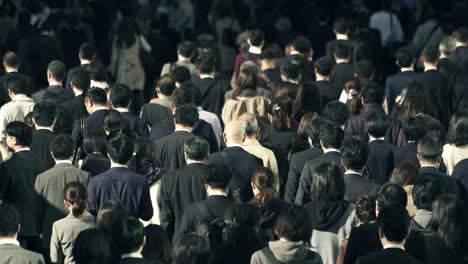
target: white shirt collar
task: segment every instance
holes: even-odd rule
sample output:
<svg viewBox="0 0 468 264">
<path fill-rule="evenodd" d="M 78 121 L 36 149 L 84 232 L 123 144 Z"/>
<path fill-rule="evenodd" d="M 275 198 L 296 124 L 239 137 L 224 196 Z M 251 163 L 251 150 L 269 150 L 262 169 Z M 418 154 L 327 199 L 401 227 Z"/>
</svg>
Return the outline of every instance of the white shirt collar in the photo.
<svg viewBox="0 0 468 264">
<path fill-rule="evenodd" d="M 128 166 L 126 165 L 118 164 L 111 161 L 111 165 L 110 168 L 127 168 Z"/>
<path fill-rule="evenodd" d="M 19 242 L 17 240 L 9 238 L 0 238 L 0 245 L 11 244 L 15 245 L 20 246 Z"/>
<path fill-rule="evenodd" d="M 260 54 L 262 50 L 261 49 L 260 47 L 252 46 L 250 46 L 248 52 L 251 53 L 256 54 Z"/>
<path fill-rule="evenodd" d="M 179 131 L 184 131 L 190 133 L 191 133 L 191 131 L 186 129 L 180 128 L 176 128 L 174 131 L 174 132 Z"/>
<path fill-rule="evenodd" d="M 29 147 L 26 147 L 18 149 L 15 151 L 15 153 L 25 151 L 30 151 L 30 148 Z"/>
<path fill-rule="evenodd" d="M 49 86 L 62 86 L 62 83 L 60 82 L 54 81 L 50 81 L 49 84 Z"/>
<path fill-rule="evenodd" d="M 325 150 L 324 149 L 324 153 L 332 152 L 336 152 L 340 153 L 340 150 L 333 148 L 329 148 Z"/>
<path fill-rule="evenodd" d="M 405 250 L 404 246 L 396 243 L 389 242 L 382 248 L 386 249 L 391 248 L 395 248 Z"/>
<path fill-rule="evenodd" d="M 56 166 L 58 164 L 72 164 L 72 161 L 70 160 L 56 160 L 55 162 Z"/>
<path fill-rule="evenodd" d="M 291 50 L 290 55 L 301 55 L 301 53 L 295 50 Z"/>
<path fill-rule="evenodd" d="M 143 257 L 140 253 L 136 252 L 132 253 L 124 254 L 123 253 L 121 259 L 128 258 L 143 258 Z"/>
<path fill-rule="evenodd" d="M 402 71 L 400 72 L 413 71 L 415 70 L 411 67 L 407 67 L 409 68 L 403 68 L 399 69 Z"/>
<path fill-rule="evenodd" d="M 378 140 L 384 140 L 384 137 L 376 138 L 373 137 L 369 135 L 369 139 L 370 137 L 369 142 L 372 142 Z"/>
<path fill-rule="evenodd" d="M 90 86 L 90 87 L 94 87 L 98 88 L 105 89 L 109 88 L 109 84 L 106 82 L 100 82 L 92 80 L 91 79 Z"/>
<path fill-rule="evenodd" d="M 356 174 L 362 176 L 362 173 L 354 171 L 355 170 L 349 170 L 344 173 L 346 174 Z"/>
<path fill-rule="evenodd" d="M 53 132 L 53 129 L 48 127 L 38 126 L 36 126 L 36 130 L 48 130 L 52 132 Z"/>
<path fill-rule="evenodd" d="M 435 66 L 428 66 L 424 68 L 424 70 L 425 72 L 431 70 L 437 70 L 437 67 Z"/>
<path fill-rule="evenodd" d="M 213 76 L 209 74 L 202 74 L 200 73 L 199 75 L 200 79 L 204 79 L 209 78 L 213 79 Z"/>
<path fill-rule="evenodd" d="M 116 108 L 113 109 L 119 112 L 122 113 L 130 112 L 129 111 L 127 108 L 122 107 L 118 107 Z"/>
<path fill-rule="evenodd" d="M 84 59 L 82 60 L 81 60 L 80 64 L 83 65 L 91 64 L 91 61 Z"/>
<path fill-rule="evenodd" d="M 226 146 L 229 147 L 242 147 L 241 144 L 233 143 L 226 143 Z"/>
<path fill-rule="evenodd" d="M 336 36 L 336 40 L 347 40 L 349 39 L 347 35 L 346 34 L 336 33 L 335 34 Z"/>
<path fill-rule="evenodd" d="M 211 190 L 209 194 L 207 195 L 210 196 L 223 196 L 227 197 L 227 194 L 225 192 L 216 190 Z"/>
<path fill-rule="evenodd" d="M 100 110 L 108 110 L 108 108 L 103 106 L 98 106 L 94 108 L 92 112 L 93 113 Z"/>
</svg>

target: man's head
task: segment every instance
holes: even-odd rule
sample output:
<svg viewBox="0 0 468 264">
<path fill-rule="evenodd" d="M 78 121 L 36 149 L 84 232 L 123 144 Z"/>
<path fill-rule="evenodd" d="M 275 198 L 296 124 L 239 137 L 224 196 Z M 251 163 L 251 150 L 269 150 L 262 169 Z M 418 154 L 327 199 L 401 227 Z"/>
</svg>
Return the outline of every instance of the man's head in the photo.
<svg viewBox="0 0 468 264">
<path fill-rule="evenodd" d="M 15 52 L 7 52 L 3 57 L 3 65 L 6 71 L 12 71 L 10 70 L 18 71 L 20 64 L 19 60 Z"/>
<path fill-rule="evenodd" d="M 358 172 L 362 172 L 366 165 L 369 152 L 369 148 L 367 143 L 360 139 L 355 138 L 351 138 L 343 141 L 340 151 L 341 151 L 341 157 L 342 163 L 346 170 L 352 170 Z"/>
<path fill-rule="evenodd" d="M 415 61 L 415 57 L 413 52 L 410 48 L 406 47 L 401 47 L 403 48 L 399 48 L 396 53 L 396 63 L 398 67 L 403 68 L 408 68 L 413 67 Z"/>
<path fill-rule="evenodd" d="M 254 114 L 246 112 L 240 116 L 239 121 L 243 122 L 245 125 L 245 132 L 247 137 L 250 138 L 255 138 L 257 134 L 258 128 L 258 124 L 256 116 Z"/>
<path fill-rule="evenodd" d="M 417 148 L 417 155 L 418 159 L 422 165 L 432 165 L 438 167 L 440 166 L 443 149 L 443 144 L 439 139 L 431 137 L 426 136 L 418 141 Z"/>
<path fill-rule="evenodd" d="M 307 134 L 308 140 L 311 146 L 317 147 L 319 148 L 320 147 L 320 143 L 319 136 L 322 126 L 327 122 L 332 122 L 320 117 L 319 117 L 312 120 L 307 127 Z"/>
<path fill-rule="evenodd" d="M 355 76 L 361 79 L 372 80 L 374 76 L 375 71 L 375 67 L 373 63 L 371 61 L 365 60 L 364 60 L 357 62 L 355 65 Z"/>
<path fill-rule="evenodd" d="M 348 44 L 344 43 L 338 42 L 335 47 L 334 54 L 335 61 L 338 60 L 349 60 L 351 56 L 350 52 L 350 48 Z"/>
<path fill-rule="evenodd" d="M 297 63 L 290 61 L 292 62 L 288 62 L 281 67 L 281 79 L 288 82 L 297 83 L 299 82 L 302 76 L 301 75 L 301 71 L 300 67 Z"/>
<path fill-rule="evenodd" d="M 345 126 L 344 125 L 350 116 L 350 112 L 349 109 L 346 104 L 343 103 L 336 100 L 337 101 L 330 101 L 325 107 L 323 111 L 322 116 L 327 119 L 336 123 L 341 126 Z"/>
<path fill-rule="evenodd" d="M 54 122 L 56 119 L 56 109 L 55 105 L 48 103 L 39 103 L 34 106 L 33 111 L 33 115 L 32 117 L 34 125 L 35 123 L 36 128 L 41 127 L 46 127 L 50 128 L 53 126 Z"/>
<path fill-rule="evenodd" d="M 390 207 L 383 208 L 378 216 L 377 223 L 378 223 L 379 231 L 380 238 L 384 246 L 388 243 L 404 243 L 409 235 L 410 222 L 410 218 L 406 209 L 402 206 L 396 206 Z"/>
<path fill-rule="evenodd" d="M 276 66 L 276 62 L 277 56 L 273 49 L 266 49 L 262 51 L 259 57 L 261 68 L 262 70 L 269 69 L 274 69 Z"/>
<path fill-rule="evenodd" d="M 208 142 L 204 138 L 196 136 L 192 138 L 187 140 L 184 144 L 184 151 L 186 162 L 187 160 L 198 161 L 206 161 L 208 157 L 209 151 L 209 146 Z"/>
<path fill-rule="evenodd" d="M 210 55 L 205 55 L 198 59 L 197 63 L 197 67 L 199 74 L 213 75 L 215 72 L 215 66 L 216 64 L 215 57 Z"/>
<path fill-rule="evenodd" d="M 183 106 L 178 106 L 175 111 L 175 116 L 174 114 L 175 122 L 176 126 L 180 126 L 185 128 L 191 130 L 192 128 L 196 123 L 199 119 L 199 115 L 196 107 L 192 105 L 181 105 Z"/>
<path fill-rule="evenodd" d="M 177 89 L 172 93 L 171 100 L 171 108 L 174 112 L 179 106 L 190 104 L 193 104 L 193 95 L 191 90 L 186 88 L 187 87 L 182 87 Z"/>
<path fill-rule="evenodd" d="M 421 139 L 426 136 L 427 130 L 426 132 L 427 127 L 425 121 L 421 118 L 423 117 L 415 116 L 410 116 L 404 120 L 402 129 L 407 141 L 410 142 L 416 142 L 416 143 Z"/>
<path fill-rule="evenodd" d="M 376 84 L 370 83 L 366 85 L 365 84 L 362 88 L 361 96 L 362 102 L 365 105 L 375 104 L 378 105 L 382 105 L 384 101 L 384 89 Z"/>
<path fill-rule="evenodd" d="M 130 104 L 132 96 L 132 92 L 131 90 L 127 85 L 118 83 L 119 84 L 114 84 L 111 88 L 109 94 L 109 99 L 111 103 L 113 108 L 128 108 Z"/>
<path fill-rule="evenodd" d="M 323 125 L 319 135 L 320 143 L 323 149 L 331 149 L 329 148 L 339 149 L 341 146 L 342 142 L 344 138 L 344 132 L 342 128 L 338 125 L 333 123 L 327 123 Z"/>
<path fill-rule="evenodd" d="M 407 194 L 405 190 L 401 186 L 391 183 L 387 183 L 382 186 L 377 193 L 376 198 L 376 214 L 378 215 L 382 208 L 392 207 L 396 207 L 400 206 L 404 208 L 407 206 Z"/>
<path fill-rule="evenodd" d="M 232 173 L 230 168 L 226 164 L 220 163 L 215 163 L 207 165 L 206 170 L 204 177 L 205 187 L 208 192 L 215 190 L 227 192 L 230 182 L 232 178 Z"/>
<path fill-rule="evenodd" d="M 160 96 L 170 97 L 174 91 L 176 87 L 175 88 L 175 83 L 173 79 L 169 76 L 171 75 L 166 74 L 166 75 L 161 76 L 157 83 L 156 89 L 156 93 Z"/>
<path fill-rule="evenodd" d="M 327 57 L 322 57 L 317 60 L 316 60 L 314 64 L 315 70 L 315 74 L 318 75 L 325 77 L 329 77 L 333 68 L 334 64 L 334 62 L 331 58 Z"/>
<path fill-rule="evenodd" d="M 122 254 L 140 253 L 142 249 L 145 244 L 145 232 L 143 224 L 137 219 L 132 217 L 130 217 L 123 221 L 122 230 L 122 240 L 120 244 L 121 246 L 121 250 Z"/>
<path fill-rule="evenodd" d="M 91 88 L 86 92 L 85 96 L 84 101 L 87 111 L 91 114 L 96 107 L 105 107 L 107 104 L 107 98 L 106 93 L 103 89 L 97 88 Z"/>
<path fill-rule="evenodd" d="M 446 36 L 440 41 L 439 46 L 440 57 L 442 58 L 446 58 L 451 57 L 456 48 L 456 41 L 454 37 L 450 36 Z"/>
<path fill-rule="evenodd" d="M 242 144 L 246 136 L 245 125 L 244 123 L 238 120 L 233 120 L 226 125 L 224 131 L 224 140 L 226 144 Z"/>
<path fill-rule="evenodd" d="M 61 134 L 57 136 L 56 136 L 50 145 L 51 152 L 54 159 L 55 160 L 70 160 L 73 158 L 74 148 L 74 143 L 72 139 L 69 135 L 65 134 Z"/>
<path fill-rule="evenodd" d="M 170 74 L 171 77 L 175 82 L 176 87 L 180 87 L 181 86 L 186 82 L 190 81 L 191 79 L 191 74 L 188 68 L 184 66 L 178 66 L 174 68 Z"/>
<path fill-rule="evenodd" d="M 6 203 L 2 203 L 4 204 L 0 204 L 0 238 L 7 238 L 16 239 L 19 232 L 20 226 L 20 217 L 19 213 L 14 206 Z"/>
<path fill-rule="evenodd" d="M 454 38 L 456 42 L 456 46 L 466 46 L 468 43 L 468 28 L 466 27 L 461 27 L 459 28 L 453 32 L 452 37 L 454 37 Z"/>
<path fill-rule="evenodd" d="M 253 29 L 255 30 L 251 30 L 248 35 L 249 35 L 247 41 L 250 46 L 261 47 L 264 45 L 264 41 L 265 37 L 263 31 L 262 31 L 258 29 Z"/>
<path fill-rule="evenodd" d="M 30 91 L 28 91 L 27 81 L 23 77 L 19 76 L 8 76 L 6 81 L 6 85 L 9 93 L 10 98 L 11 98 L 15 95 L 22 94 L 26 94 Z"/>
<path fill-rule="evenodd" d="M 435 66 L 437 63 L 439 59 L 439 51 L 437 47 L 435 46 L 429 46 L 425 48 L 424 48 L 422 52 L 422 61 L 425 67 L 430 66 Z"/>
<path fill-rule="evenodd" d="M 56 60 L 54 60 L 48 64 L 47 73 L 47 77 L 49 82 L 57 82 L 61 83 L 65 79 L 66 73 L 66 67 L 64 63 L 60 61 Z"/>
<path fill-rule="evenodd" d="M 349 31 L 349 22 L 344 18 L 337 18 L 334 24 L 334 30 L 335 34 L 348 35 Z"/>
<path fill-rule="evenodd" d="M 440 182 L 435 179 L 428 177 L 418 177 L 415 182 L 413 186 L 413 190 L 412 192 L 414 203 L 417 209 L 423 209 L 428 211 L 432 211 L 433 204 L 438 197 L 441 193 L 441 189 Z"/>
<path fill-rule="evenodd" d="M 179 56 L 181 56 L 186 59 L 191 59 L 192 55 L 193 56 L 195 49 L 195 47 L 193 43 L 189 41 L 184 41 L 180 43 L 179 43 L 177 47 L 177 52 Z"/>
<path fill-rule="evenodd" d="M 130 138 L 124 134 L 119 134 L 113 138 L 109 141 L 107 150 L 110 160 L 114 163 L 124 165 L 128 163 L 133 154 L 133 144 Z"/>
<path fill-rule="evenodd" d="M 78 69 L 72 72 L 70 79 L 70 85 L 75 92 L 82 92 L 87 91 L 90 87 L 91 82 L 91 78 L 90 74 L 87 70 L 82 68 L 78 68 Z"/>
<path fill-rule="evenodd" d="M 96 59 L 97 55 L 97 50 L 95 46 L 91 43 L 90 42 L 86 42 L 81 45 L 79 49 L 79 58 L 82 63 L 82 64 L 86 62 L 86 63 L 90 63 L 94 61 Z"/>
<path fill-rule="evenodd" d="M 390 121 L 386 114 L 381 112 L 377 112 L 372 114 L 367 118 L 366 123 L 366 130 L 369 135 L 370 136 L 377 139 L 380 138 L 384 137 L 390 125 Z"/>
<path fill-rule="evenodd" d="M 303 36 L 299 36 L 294 39 L 292 43 L 292 47 L 293 49 L 301 54 L 302 54 L 307 58 L 311 55 L 312 49 L 311 43 L 310 40 Z"/>
<path fill-rule="evenodd" d="M 9 148 L 13 149 L 14 150 L 26 147 L 30 145 L 32 140 L 32 128 L 25 123 L 23 122 L 17 121 L 13 121 L 9 123 L 8 123 L 5 130 L 6 134 L 6 142 Z"/>
</svg>

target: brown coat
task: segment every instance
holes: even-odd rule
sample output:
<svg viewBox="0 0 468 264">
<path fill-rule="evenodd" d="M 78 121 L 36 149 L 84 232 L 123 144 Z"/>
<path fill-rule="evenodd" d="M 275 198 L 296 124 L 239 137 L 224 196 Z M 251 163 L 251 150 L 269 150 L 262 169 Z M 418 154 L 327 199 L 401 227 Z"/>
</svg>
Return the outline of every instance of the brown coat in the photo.
<svg viewBox="0 0 468 264">
<path fill-rule="evenodd" d="M 222 111 L 222 119 L 224 124 L 228 124 L 231 120 L 236 120 L 244 113 L 248 112 L 256 115 L 257 116 L 267 116 L 269 106 L 271 101 L 267 98 L 262 96 L 255 96 L 253 97 L 238 97 L 235 99 L 230 99 L 226 101 Z"/>
</svg>

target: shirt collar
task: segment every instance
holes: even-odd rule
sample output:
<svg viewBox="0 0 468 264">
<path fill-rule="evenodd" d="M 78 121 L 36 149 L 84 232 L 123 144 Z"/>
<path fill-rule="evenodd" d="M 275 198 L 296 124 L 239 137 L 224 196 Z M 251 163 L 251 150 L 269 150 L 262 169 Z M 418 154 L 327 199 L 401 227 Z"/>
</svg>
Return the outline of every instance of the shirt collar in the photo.
<svg viewBox="0 0 468 264">
<path fill-rule="evenodd" d="M 182 131 L 190 133 L 192 132 L 186 129 L 181 128 L 177 128 L 173 131 L 175 132 L 178 131 Z"/>
<path fill-rule="evenodd" d="M 138 258 L 142 259 L 143 257 L 140 253 L 136 252 L 132 253 L 124 254 L 123 253 L 121 259 L 128 258 Z"/>
<path fill-rule="evenodd" d="M 340 153 L 340 150 L 333 148 L 329 148 L 325 150 L 324 149 L 324 153 L 332 152 L 336 152 Z"/>
<path fill-rule="evenodd" d="M 122 113 L 130 112 L 129 111 L 127 108 L 122 107 L 118 107 L 116 108 L 113 109 L 119 112 Z"/>
<path fill-rule="evenodd" d="M 92 112 L 93 113 L 100 110 L 108 110 L 108 108 L 103 106 L 99 106 L 95 108 L 94 108 Z"/>
<path fill-rule="evenodd" d="M 30 148 L 29 147 L 26 147 L 18 149 L 14 152 L 16 153 L 26 151 L 30 151 Z"/>
<path fill-rule="evenodd" d="M 351 170 L 349 170 L 344 173 L 346 174 L 353 174 L 362 176 L 362 173 Z"/>
<path fill-rule="evenodd" d="M 260 54 L 262 50 L 261 49 L 260 47 L 252 46 L 250 46 L 248 52 L 251 53 L 256 54 Z"/>
<path fill-rule="evenodd" d="M 11 244 L 15 245 L 20 246 L 19 242 L 17 240 L 9 238 L 1 238 L 0 241 L 0 245 Z"/>
<path fill-rule="evenodd" d="M 369 135 L 369 139 L 370 137 L 369 142 L 371 142 L 379 140 L 384 140 L 384 137 L 376 138 L 373 137 Z"/>
<path fill-rule="evenodd" d="M 210 196 L 223 196 L 227 197 L 227 194 L 225 192 L 216 190 L 211 190 L 209 194 L 207 195 Z"/>
<path fill-rule="evenodd" d="M 33 100 L 26 95 L 24 94 L 15 94 L 12 99 L 12 101 L 32 100 L 31 101 Z"/>
<path fill-rule="evenodd" d="M 72 164 L 72 161 L 70 160 L 56 160 L 55 162 L 56 166 L 58 164 Z"/>
<path fill-rule="evenodd" d="M 396 243 L 389 242 L 382 248 L 386 249 L 393 248 L 405 250 L 404 246 L 401 245 Z"/>
<path fill-rule="evenodd" d="M 98 88 L 105 89 L 109 88 L 109 84 L 106 82 L 100 82 L 92 80 L 91 79 L 90 86 L 90 87 L 94 87 Z"/>
<path fill-rule="evenodd" d="M 207 79 L 208 78 L 213 79 L 213 76 L 209 74 L 201 74 L 199 75 L 200 79 Z"/>
<path fill-rule="evenodd" d="M 127 165 L 119 164 L 115 163 L 111 161 L 111 165 L 110 168 L 125 168 L 129 167 Z"/>
<path fill-rule="evenodd" d="M 412 68 L 401 68 L 401 72 L 404 72 L 411 71 L 411 72 L 415 70 Z"/>
<path fill-rule="evenodd" d="M 233 143 L 226 143 L 226 146 L 229 147 L 242 147 L 242 145 L 241 144 Z"/>
<path fill-rule="evenodd" d="M 292 50 L 290 53 L 290 55 L 303 55 L 301 53 L 295 50 Z"/>
<path fill-rule="evenodd" d="M 39 130 L 47 130 L 53 132 L 53 129 L 48 127 L 38 126 L 36 127 L 36 131 Z"/>
<path fill-rule="evenodd" d="M 429 67 L 425 67 L 424 69 L 425 73 L 427 71 L 433 70 L 437 70 L 437 67 L 433 66 L 427 66 Z"/>
</svg>

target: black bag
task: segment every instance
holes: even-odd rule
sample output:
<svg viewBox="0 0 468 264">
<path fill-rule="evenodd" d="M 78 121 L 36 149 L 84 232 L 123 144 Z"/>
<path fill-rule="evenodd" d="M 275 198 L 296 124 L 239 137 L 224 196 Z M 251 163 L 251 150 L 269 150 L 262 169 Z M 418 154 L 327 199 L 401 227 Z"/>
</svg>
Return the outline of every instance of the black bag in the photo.
<svg viewBox="0 0 468 264">
<path fill-rule="evenodd" d="M 209 217 L 207 220 L 199 224 L 198 230 L 198 234 L 206 239 L 209 243 L 211 248 L 215 248 L 219 247 L 224 243 L 228 226 L 229 226 L 228 222 L 222 219 L 215 217 Z M 196 204 L 198 208 L 202 213 L 204 215 L 210 216 L 212 215 L 209 211 L 205 204 L 201 203 Z"/>
</svg>

